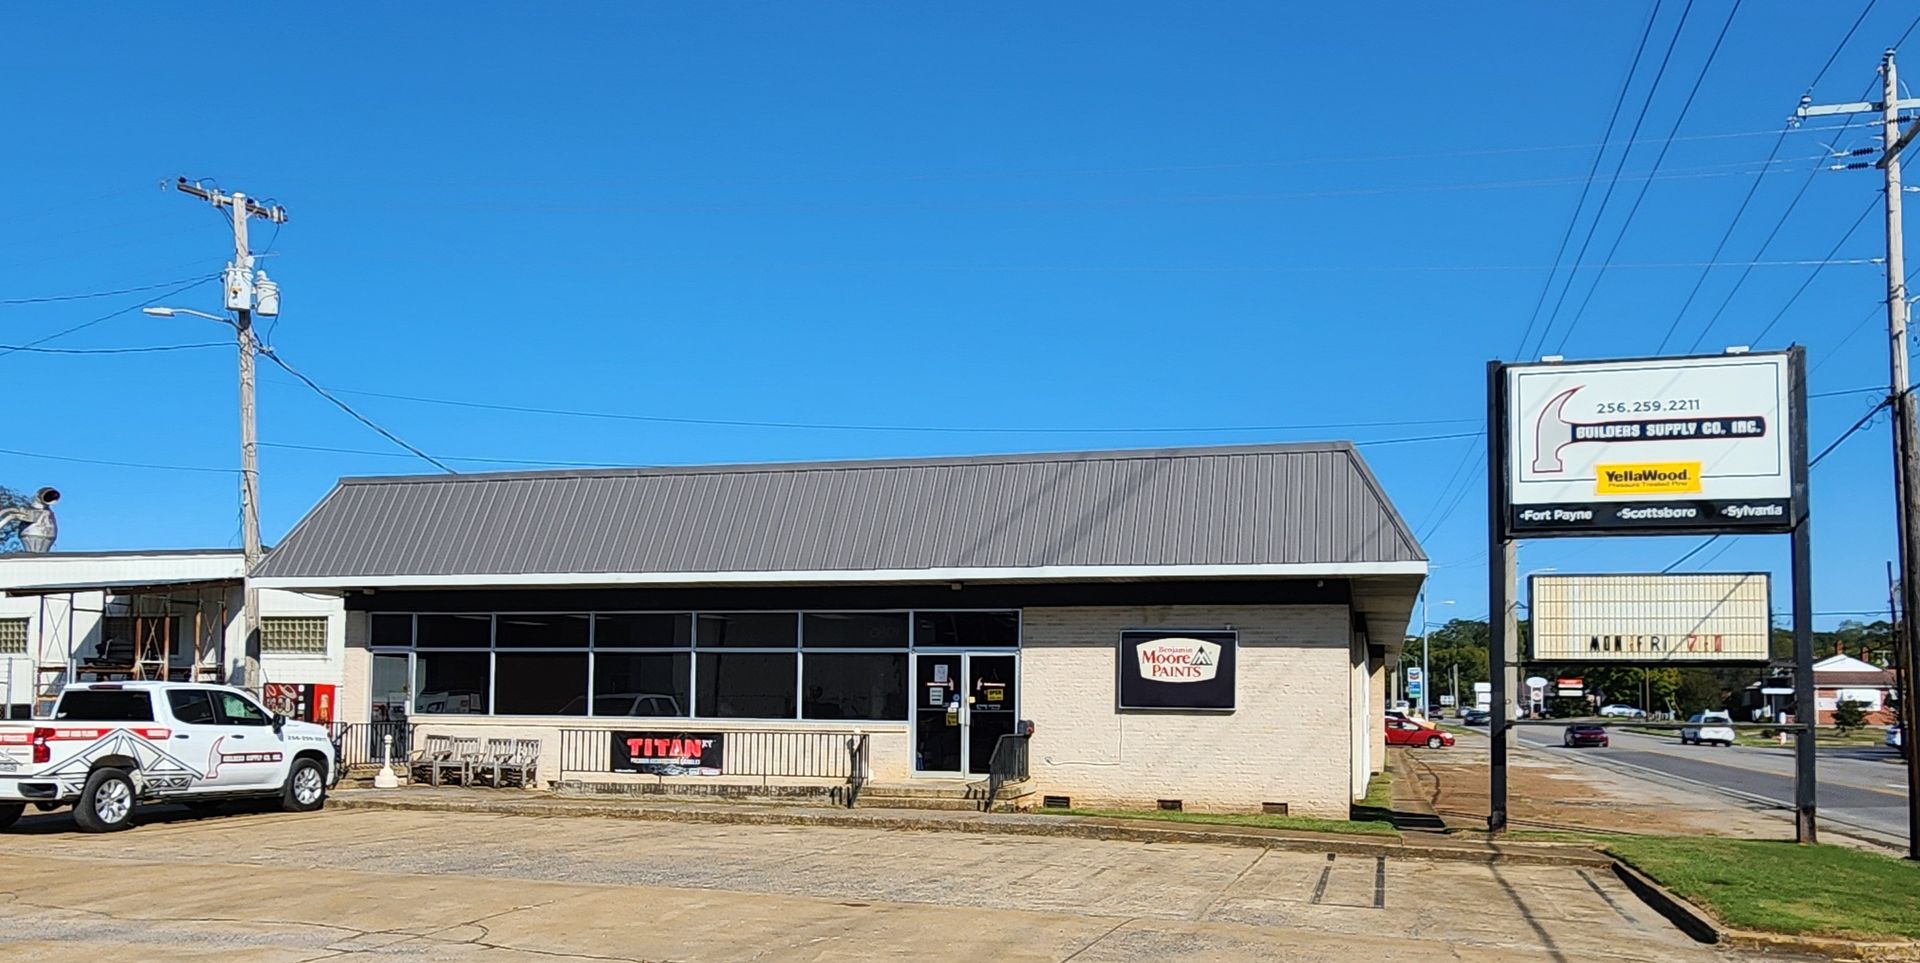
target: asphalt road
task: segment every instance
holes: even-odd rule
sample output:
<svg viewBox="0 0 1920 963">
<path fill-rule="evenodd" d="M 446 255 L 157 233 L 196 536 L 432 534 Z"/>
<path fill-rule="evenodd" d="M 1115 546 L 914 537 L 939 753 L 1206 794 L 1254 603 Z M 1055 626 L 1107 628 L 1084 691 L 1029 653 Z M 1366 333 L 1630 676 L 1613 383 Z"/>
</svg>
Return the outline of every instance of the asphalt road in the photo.
<svg viewBox="0 0 1920 963">
<path fill-rule="evenodd" d="M 1519 741 L 1525 747 L 1623 771 L 1651 772 L 1792 809 L 1794 799 L 1793 754 L 1790 748 L 1682 746 L 1677 735 L 1657 736 L 1634 733 L 1610 726 L 1610 748 L 1563 749 L 1560 727 L 1523 726 L 1519 728 Z M 1903 844 L 1907 836 L 1905 771 L 1895 750 L 1883 747 L 1861 748 L 1832 747 L 1818 750 L 1816 807 L 1820 817 L 1846 827 L 1884 836 Z"/>
</svg>

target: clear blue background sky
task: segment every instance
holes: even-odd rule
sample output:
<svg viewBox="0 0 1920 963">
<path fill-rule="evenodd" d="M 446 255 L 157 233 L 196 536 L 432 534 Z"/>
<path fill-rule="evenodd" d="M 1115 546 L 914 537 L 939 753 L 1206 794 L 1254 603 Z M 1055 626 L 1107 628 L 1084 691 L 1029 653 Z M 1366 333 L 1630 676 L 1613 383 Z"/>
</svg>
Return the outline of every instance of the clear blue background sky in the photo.
<svg viewBox="0 0 1920 963">
<path fill-rule="evenodd" d="M 280 200 L 293 214 L 283 231 L 254 227 L 286 306 L 270 338 L 288 360 L 332 388 L 659 417 L 911 428 L 882 430 L 731 426 L 508 413 L 344 393 L 376 420 L 437 456 L 568 463 L 665 464 L 1352 438 L 1363 443 L 1476 432 L 1487 359 L 1516 353 L 1651 8 L 1648 3 L 1301 5 L 1262 3 L 712 3 L 287 8 L 236 3 L 185 15 L 164 7 L 10 9 L 8 188 L 0 201 L 0 299 L 86 294 L 213 274 L 229 252 L 225 226 L 207 207 L 158 185 L 182 174 Z M 1584 264 L 1599 265 L 1643 182 L 1647 196 L 1605 273 L 1582 269 L 1549 337 L 1574 358 L 1654 352 L 1751 185 L 1760 186 L 1719 260 L 1749 262 L 1825 151 L 1868 144 L 1867 127 L 1787 135 L 1767 176 L 1757 176 L 1784 119 L 1866 4 L 1742 3 L 1655 180 L 1644 181 L 1731 7 L 1700 0 L 1691 9 Z M 61 487 L 64 549 L 237 544 L 237 486 L 231 474 L 90 464 L 41 456 L 227 470 L 237 465 L 231 349 L 123 355 L 0 353 L 12 421 L 0 484 Z M 1435 560 L 1435 620 L 1485 612 L 1483 480 L 1475 438 L 1369 444 L 1363 451 Z M 344 474 L 431 471 L 268 367 L 259 404 L 262 441 L 263 451 L 263 528 L 277 539 Z M 1883 562 L 1893 553 L 1887 431 L 1879 424 L 1842 445 L 1813 475 L 1820 623 L 1885 606 Z M 1816 394 L 1885 384 L 1879 266 L 1827 265 L 1756 347 L 1809 346 Z M 22 344 L 126 308 L 43 347 L 98 348 L 218 341 L 215 324 L 139 314 L 164 287 L 119 296 L 0 306 L 0 343 Z M 1883 245 L 1877 214 L 1842 241 L 1878 190 L 1874 172 L 1818 174 L 1766 255 L 1768 261 L 1874 257 Z M 1522 570 L 1659 569 L 1698 542 L 1671 538 L 1529 543 Z M 1871 10 L 1813 93 L 1820 100 L 1855 100 L 1916 11 L 1889 0 Z M 1769 263 L 1749 274 L 1701 348 L 1751 342 L 1815 269 Z M 1717 544 L 1682 567 L 1785 569 L 1784 537 Z M 1664 2 L 1613 140 L 1623 142 L 1684 6 Z M 1743 268 L 1713 269 L 1668 350 L 1698 338 Z M 1849 427 L 1876 399 L 1856 392 L 1813 402 L 1815 451 Z M 209 283 L 166 300 L 217 311 Z M 1589 215 L 1620 148 L 1603 156 Z"/>
</svg>

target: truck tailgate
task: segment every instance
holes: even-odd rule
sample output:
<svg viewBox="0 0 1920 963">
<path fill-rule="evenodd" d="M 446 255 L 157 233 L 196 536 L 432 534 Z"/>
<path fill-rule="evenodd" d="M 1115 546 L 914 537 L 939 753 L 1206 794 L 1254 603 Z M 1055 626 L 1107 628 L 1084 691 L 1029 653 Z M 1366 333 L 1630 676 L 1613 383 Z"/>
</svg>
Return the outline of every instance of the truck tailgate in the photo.
<svg viewBox="0 0 1920 963">
<path fill-rule="evenodd" d="M 0 724 L 0 776 L 28 772 L 32 767 L 31 763 L 32 753 L 30 741 L 34 730 L 32 725 Z"/>
</svg>

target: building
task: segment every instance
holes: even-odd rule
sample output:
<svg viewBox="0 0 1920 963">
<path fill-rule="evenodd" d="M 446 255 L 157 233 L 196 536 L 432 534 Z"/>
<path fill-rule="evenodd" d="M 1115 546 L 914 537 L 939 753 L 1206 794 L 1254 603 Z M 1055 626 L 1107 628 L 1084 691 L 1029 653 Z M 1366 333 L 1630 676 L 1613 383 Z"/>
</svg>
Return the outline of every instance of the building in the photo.
<svg viewBox="0 0 1920 963">
<path fill-rule="evenodd" d="M 1857 702 L 1865 712 L 1866 723 L 1874 725 L 1887 725 L 1896 721 L 1891 707 L 1896 700 L 1895 692 L 1896 678 L 1894 671 L 1842 653 L 1817 661 L 1813 666 L 1818 725 L 1833 725 L 1835 711 L 1841 702 Z"/>
<path fill-rule="evenodd" d="M 1337 443 L 958 458 L 344 479 L 274 550 L 256 573 L 260 589 L 331 596 L 345 609 L 339 719 L 414 723 L 421 735 L 539 736 L 545 778 L 595 783 L 802 778 L 828 770 L 779 762 L 775 756 L 845 756 L 855 745 L 873 783 L 979 780 L 1005 738 L 1032 726 L 1028 757 L 1036 791 L 1082 804 L 1152 805 L 1165 799 L 1190 809 L 1287 810 L 1342 818 L 1381 766 L 1384 665 L 1396 656 L 1427 566 L 1423 552 L 1352 445 Z"/>
<path fill-rule="evenodd" d="M 241 552 L 229 549 L 151 551 L 22 553 L 0 556 L 0 708 L 0 716 L 25 717 L 47 708 L 67 682 L 166 678 L 180 681 L 245 682 L 251 672 L 274 707 L 302 718 L 330 722 L 332 697 L 343 678 L 344 607 L 338 595 L 269 590 L 261 592 L 262 628 L 258 646 L 249 651 L 242 614 L 244 568 Z"/>
</svg>

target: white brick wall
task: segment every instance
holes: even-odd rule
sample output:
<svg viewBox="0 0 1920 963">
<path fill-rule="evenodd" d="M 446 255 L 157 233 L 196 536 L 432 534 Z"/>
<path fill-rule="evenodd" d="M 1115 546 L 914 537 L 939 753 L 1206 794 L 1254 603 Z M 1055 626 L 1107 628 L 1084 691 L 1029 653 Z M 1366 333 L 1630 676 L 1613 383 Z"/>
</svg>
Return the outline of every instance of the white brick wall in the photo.
<svg viewBox="0 0 1920 963">
<path fill-rule="evenodd" d="M 1021 714 L 1036 724 L 1031 767 L 1040 793 L 1071 795 L 1074 805 L 1152 806 L 1162 798 L 1180 799 L 1188 810 L 1259 811 L 1262 802 L 1286 802 L 1293 814 L 1345 819 L 1351 799 L 1352 746 L 1348 610 L 1343 606 L 1158 606 L 1150 607 L 1027 608 L 1023 615 Z M 1119 712 L 1115 706 L 1117 644 L 1121 631 L 1132 628 L 1229 629 L 1239 631 L 1237 709 L 1233 713 Z"/>
</svg>

